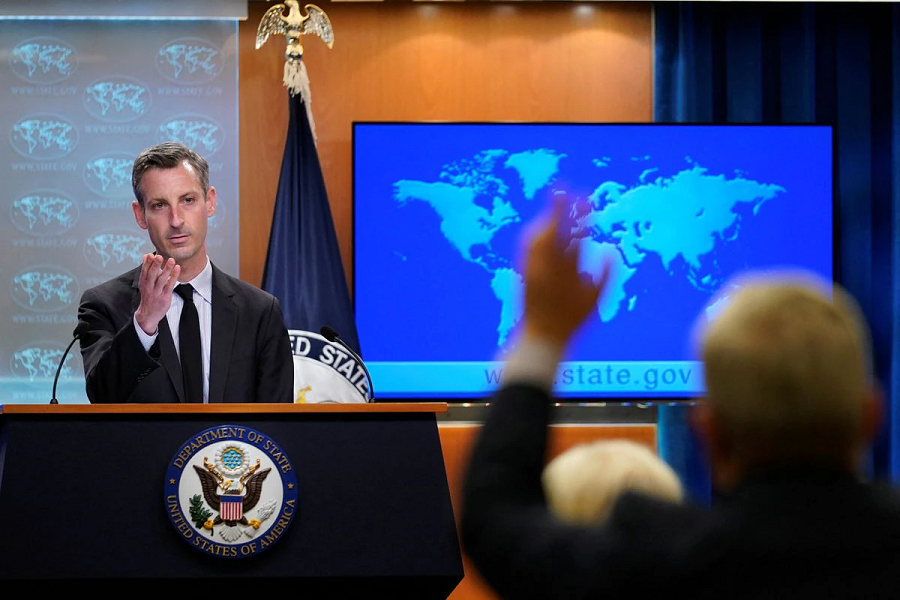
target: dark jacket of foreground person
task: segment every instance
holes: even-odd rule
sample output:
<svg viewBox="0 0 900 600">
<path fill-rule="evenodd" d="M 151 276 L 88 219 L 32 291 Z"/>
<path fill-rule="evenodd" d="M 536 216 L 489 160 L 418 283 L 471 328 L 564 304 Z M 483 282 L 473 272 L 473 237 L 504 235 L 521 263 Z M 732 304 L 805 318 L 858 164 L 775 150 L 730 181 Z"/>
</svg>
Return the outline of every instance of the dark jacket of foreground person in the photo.
<svg viewBox="0 0 900 600">
<path fill-rule="evenodd" d="M 714 597 L 719 598 L 900 598 L 900 499 L 888 488 L 863 484 L 844 471 L 827 468 L 783 468 L 751 474 L 711 511 L 630 494 L 620 497 L 607 523 L 592 529 L 564 524 L 552 517 L 545 505 L 540 478 L 544 462 L 550 398 L 545 391 L 526 385 L 512 385 L 498 392 L 474 452 L 465 487 L 461 527 L 464 546 L 482 576 L 504 598 Z"/>
</svg>

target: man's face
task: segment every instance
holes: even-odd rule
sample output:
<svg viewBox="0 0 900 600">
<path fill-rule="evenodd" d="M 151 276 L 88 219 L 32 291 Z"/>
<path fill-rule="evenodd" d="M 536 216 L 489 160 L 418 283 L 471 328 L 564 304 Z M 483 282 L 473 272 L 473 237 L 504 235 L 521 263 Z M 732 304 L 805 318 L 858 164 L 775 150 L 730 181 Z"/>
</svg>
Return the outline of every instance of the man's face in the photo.
<svg viewBox="0 0 900 600">
<path fill-rule="evenodd" d="M 165 259 L 172 258 L 187 271 L 205 266 L 207 222 L 216 210 L 216 190 L 211 187 L 205 197 L 196 171 L 183 161 L 179 166 L 168 169 L 152 168 L 144 174 L 141 185 L 144 196 L 143 208 L 137 201 L 133 202 L 133 211 L 138 225 L 148 231 L 151 241 L 159 254 Z"/>
</svg>

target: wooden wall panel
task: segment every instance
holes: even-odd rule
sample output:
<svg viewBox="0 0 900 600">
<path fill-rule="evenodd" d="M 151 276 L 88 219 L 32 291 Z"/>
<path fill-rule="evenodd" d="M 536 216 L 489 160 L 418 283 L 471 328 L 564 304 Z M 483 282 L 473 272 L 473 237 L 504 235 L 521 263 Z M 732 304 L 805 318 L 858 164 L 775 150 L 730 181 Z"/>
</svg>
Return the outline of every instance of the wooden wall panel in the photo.
<svg viewBox="0 0 900 600">
<path fill-rule="evenodd" d="M 548 448 L 548 460 L 577 444 L 603 439 L 628 439 L 656 450 L 656 427 L 652 425 L 594 425 L 575 424 L 551 426 Z M 454 513 L 459 524 L 463 478 L 465 474 L 472 446 L 480 430 L 480 426 L 469 424 L 440 424 L 439 431 Z M 497 596 L 485 583 L 464 553 L 463 557 L 465 577 L 450 596 L 450 600 L 496 600 Z"/>
<path fill-rule="evenodd" d="M 652 120 L 652 56 L 650 3 L 592 4 L 557 2 L 440 4 L 436 3 L 337 3 L 318 1 L 335 26 L 335 45 L 329 51 L 317 37 L 305 40 L 305 57 L 312 84 L 312 108 L 317 125 L 318 148 L 344 263 L 352 289 L 352 189 L 351 122 L 358 121 L 466 120 L 471 121 L 576 121 L 645 122 Z M 281 85 L 284 40 L 270 39 L 261 50 L 254 50 L 256 26 L 269 3 L 250 2 L 250 18 L 240 25 L 240 108 L 241 278 L 258 285 L 261 280 L 287 123 L 287 93 Z"/>
</svg>

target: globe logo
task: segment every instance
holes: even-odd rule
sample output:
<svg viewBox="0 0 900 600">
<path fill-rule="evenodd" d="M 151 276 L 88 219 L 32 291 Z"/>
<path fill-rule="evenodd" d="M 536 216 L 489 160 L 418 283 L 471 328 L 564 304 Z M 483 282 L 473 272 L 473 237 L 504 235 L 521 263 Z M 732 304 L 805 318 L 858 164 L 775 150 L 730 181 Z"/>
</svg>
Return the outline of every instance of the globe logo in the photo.
<svg viewBox="0 0 900 600">
<path fill-rule="evenodd" d="M 152 250 L 147 239 L 128 230 L 116 228 L 99 232 L 86 239 L 83 248 L 85 258 L 90 265 L 100 271 L 106 271 L 123 272 L 139 265 L 144 254 Z"/>
<path fill-rule="evenodd" d="M 72 304 L 80 292 L 77 281 L 72 273 L 62 267 L 51 265 L 38 265 L 21 270 L 11 281 L 11 293 L 14 300 L 18 305 L 27 310 L 40 313 L 55 312 L 65 309 Z"/>
<path fill-rule="evenodd" d="M 179 38 L 169 42 L 159 49 L 156 56 L 156 67 L 160 74 L 171 82 L 182 84 L 200 84 L 207 83 L 215 79 L 223 69 L 224 63 L 220 50 L 217 46 L 207 40 L 196 38 Z"/>
<path fill-rule="evenodd" d="M 14 200 L 10 207 L 10 215 L 11 221 L 18 230 L 29 235 L 42 237 L 59 235 L 73 227 L 79 216 L 79 209 L 75 202 L 60 192 L 45 190 L 37 190 Z"/>
<path fill-rule="evenodd" d="M 73 123 L 58 115 L 44 114 L 36 114 L 25 117 L 14 124 L 10 132 L 10 140 L 12 145 L 19 154 L 26 158 L 38 160 L 52 160 L 59 159 L 71 153 L 74 149 L 78 142 L 78 133 Z"/>
<path fill-rule="evenodd" d="M 71 76 L 77 66 L 77 55 L 71 45 L 58 39 L 47 37 L 36 37 L 22 42 L 13 48 L 9 55 L 10 66 L 14 74 L 22 80 L 35 85 L 48 85 L 60 82 Z"/>
<path fill-rule="evenodd" d="M 174 117 L 161 124 L 158 129 L 159 141 L 176 141 L 182 143 L 193 150 L 207 157 L 217 152 L 224 144 L 224 130 L 217 122 L 205 116 L 191 113 L 185 113 Z"/>
<path fill-rule="evenodd" d="M 139 81 L 123 76 L 112 76 L 95 81 L 84 89 L 83 102 L 86 109 L 92 116 L 101 121 L 120 123 L 134 121 L 147 113 L 150 107 L 151 99 L 148 87 Z"/>
<path fill-rule="evenodd" d="M 64 346 L 57 342 L 43 341 L 33 341 L 15 350 L 10 361 L 10 370 L 14 377 L 26 378 L 30 381 L 37 379 L 50 379 L 55 377 L 59 362 L 64 352 Z M 69 379 L 78 375 L 80 370 L 75 353 L 69 353 L 66 358 L 60 371 L 60 379 Z"/>
<path fill-rule="evenodd" d="M 130 198 L 132 194 L 131 185 L 131 178 L 134 158 L 123 152 L 113 152 L 101 155 L 88 161 L 83 170 L 83 179 L 87 187 L 93 192 L 102 196 L 126 196 Z"/>
</svg>

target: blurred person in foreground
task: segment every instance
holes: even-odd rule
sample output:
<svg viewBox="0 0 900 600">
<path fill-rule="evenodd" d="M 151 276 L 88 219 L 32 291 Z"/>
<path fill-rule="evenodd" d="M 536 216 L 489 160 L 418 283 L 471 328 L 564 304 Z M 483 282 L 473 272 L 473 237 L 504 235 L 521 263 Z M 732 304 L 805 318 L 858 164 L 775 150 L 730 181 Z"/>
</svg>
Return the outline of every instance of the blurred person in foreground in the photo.
<svg viewBox="0 0 900 600">
<path fill-rule="evenodd" d="M 587 524 L 601 523 L 607 519 L 617 498 L 628 490 L 679 502 L 683 499 L 682 485 L 675 472 L 646 446 L 626 439 L 602 440 L 576 445 L 557 456 L 547 464 L 542 473 L 542 484 L 549 508 L 556 517 L 566 522 Z"/>
<path fill-rule="evenodd" d="M 595 307 L 609 277 L 609 265 L 600 265 L 593 278 L 579 273 L 577 252 L 568 252 L 571 225 L 563 218 L 564 207 L 560 203 L 530 242 L 525 270 L 525 307 L 522 337 L 504 369 L 504 377 L 473 452 L 465 482 L 461 526 L 462 543 L 483 578 L 504 598 L 661 597 L 687 595 L 694 598 L 786 597 L 848 598 L 900 597 L 900 500 L 891 489 L 862 482 L 859 467 L 879 424 L 882 404 L 871 374 L 867 327 L 854 301 L 839 287 L 821 289 L 804 278 L 747 281 L 716 319 L 698 332 L 708 393 L 692 413 L 692 426 L 706 448 L 714 484 L 723 497 L 711 510 L 634 493 L 623 493 L 602 525 L 582 526 L 561 523 L 548 510 L 540 480 L 546 452 L 551 386 L 560 357 L 570 338 Z"/>
</svg>

